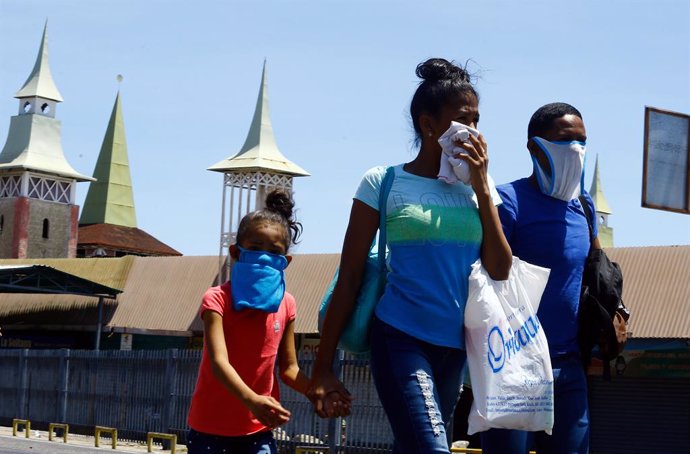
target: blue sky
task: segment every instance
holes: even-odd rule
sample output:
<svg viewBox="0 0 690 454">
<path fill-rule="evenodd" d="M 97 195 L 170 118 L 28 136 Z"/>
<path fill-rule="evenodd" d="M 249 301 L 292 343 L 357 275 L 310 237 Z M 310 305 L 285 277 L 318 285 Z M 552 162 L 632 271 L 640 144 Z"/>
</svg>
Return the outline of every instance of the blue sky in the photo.
<svg viewBox="0 0 690 454">
<path fill-rule="evenodd" d="M 337 0 L 266 1 L 0 0 L 0 140 L 5 141 L 10 118 L 19 108 L 14 97 L 33 67 L 44 23 L 47 18 L 52 75 L 65 100 L 57 109 L 66 158 L 79 173 L 92 174 L 118 87 L 115 75 L 122 74 L 121 94 L 139 227 L 187 255 L 216 255 L 219 249 L 222 176 L 205 168 L 240 150 L 252 119 L 264 57 L 268 63 L 269 98 L 274 131 L 281 152 L 313 175 L 295 180 L 295 196 L 305 233 L 296 253 L 340 252 L 354 191 L 362 174 L 371 166 L 406 162 L 415 155 L 408 109 L 417 81 L 413 70 L 420 61 L 437 56 L 461 62 L 471 59 L 470 69 L 479 73 L 481 130 L 490 146 L 490 172 L 498 184 L 529 175 L 532 165 L 525 147 L 527 122 L 534 110 L 545 103 L 565 100 L 582 111 L 588 134 L 587 188 L 591 181 L 595 155 L 599 156 L 602 185 L 613 213 L 609 219 L 617 246 L 690 244 L 690 216 L 641 207 L 644 106 L 651 106 L 690 114 L 690 2 L 683 0 L 617 1 L 387 1 Z M 78 203 L 82 205 L 88 186 L 78 184 Z"/>
</svg>

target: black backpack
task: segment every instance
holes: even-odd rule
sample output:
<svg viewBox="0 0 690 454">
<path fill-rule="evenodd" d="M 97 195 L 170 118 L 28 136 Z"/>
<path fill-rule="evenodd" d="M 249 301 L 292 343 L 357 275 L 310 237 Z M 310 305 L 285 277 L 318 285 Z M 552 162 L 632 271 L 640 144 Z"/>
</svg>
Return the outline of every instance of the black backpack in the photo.
<svg viewBox="0 0 690 454">
<path fill-rule="evenodd" d="M 606 379 L 610 378 L 609 362 L 617 357 L 622 351 L 627 340 L 627 323 L 630 313 L 622 301 L 623 277 L 620 267 L 617 263 L 610 260 L 602 249 L 594 249 L 592 245 L 593 241 L 592 214 L 589 206 L 582 195 L 579 199 L 587 219 L 590 236 L 590 246 L 583 273 L 578 318 L 579 325 L 578 338 L 583 363 L 586 367 L 590 363 L 593 348 L 598 345 L 601 358 L 604 363 L 604 375 Z"/>
</svg>

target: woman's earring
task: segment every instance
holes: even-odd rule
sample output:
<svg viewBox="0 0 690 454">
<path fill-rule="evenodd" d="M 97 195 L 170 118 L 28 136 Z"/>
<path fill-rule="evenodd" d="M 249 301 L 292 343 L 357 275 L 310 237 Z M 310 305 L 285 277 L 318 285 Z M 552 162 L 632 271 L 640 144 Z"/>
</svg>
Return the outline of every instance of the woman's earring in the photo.
<svg viewBox="0 0 690 454">
<path fill-rule="evenodd" d="M 430 130 L 428 133 L 429 138 L 430 137 L 434 135 L 433 134 Z"/>
</svg>

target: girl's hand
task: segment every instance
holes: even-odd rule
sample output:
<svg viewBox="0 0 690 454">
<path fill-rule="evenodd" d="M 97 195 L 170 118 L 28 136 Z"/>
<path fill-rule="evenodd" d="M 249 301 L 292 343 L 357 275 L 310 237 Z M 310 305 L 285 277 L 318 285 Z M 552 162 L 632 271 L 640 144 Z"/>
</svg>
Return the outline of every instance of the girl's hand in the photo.
<svg viewBox="0 0 690 454">
<path fill-rule="evenodd" d="M 330 370 L 321 374 L 315 372 L 306 395 L 312 403 L 318 416 L 326 418 L 349 415 L 352 398 L 349 392 Z"/>
<path fill-rule="evenodd" d="M 281 406 L 281 404 L 271 396 L 264 396 L 256 395 L 246 402 L 247 407 L 262 424 L 272 429 L 284 424 L 288 422 L 291 415 L 288 410 Z"/>
<path fill-rule="evenodd" d="M 462 159 L 468 164 L 470 169 L 471 183 L 474 192 L 478 195 L 485 195 L 490 196 L 490 192 L 487 175 L 488 167 L 488 146 L 482 134 L 476 137 L 470 133 L 468 141 L 456 142 L 457 146 L 463 148 L 466 152 L 455 155 L 455 158 Z"/>
<path fill-rule="evenodd" d="M 330 391 L 322 401 L 323 403 L 323 407 L 327 414 L 331 415 L 331 417 L 344 417 L 349 415 L 351 410 L 350 404 L 352 399 L 350 395 L 343 396 L 337 391 Z"/>
</svg>

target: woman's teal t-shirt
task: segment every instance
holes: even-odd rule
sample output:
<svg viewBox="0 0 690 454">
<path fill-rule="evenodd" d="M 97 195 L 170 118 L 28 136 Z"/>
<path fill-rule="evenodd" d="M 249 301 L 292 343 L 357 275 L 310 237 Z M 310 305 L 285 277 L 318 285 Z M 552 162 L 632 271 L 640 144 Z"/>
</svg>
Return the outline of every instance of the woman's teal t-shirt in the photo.
<svg viewBox="0 0 690 454">
<path fill-rule="evenodd" d="M 386 217 L 387 240 L 389 251 L 388 267 L 389 271 L 386 289 L 376 309 L 376 316 L 388 324 L 418 339 L 436 345 L 464 349 L 464 313 L 468 290 L 468 279 L 472 264 L 479 258 L 482 239 L 482 229 L 475 195 L 471 186 L 460 183 L 451 185 L 439 180 L 417 176 L 403 170 L 401 164 L 395 167 L 395 178 L 387 200 Z M 379 211 L 378 196 L 387 167 L 375 167 L 366 172 L 354 197 Z M 491 181 L 491 192 L 494 203 L 499 205 L 500 199 Z"/>
</svg>

